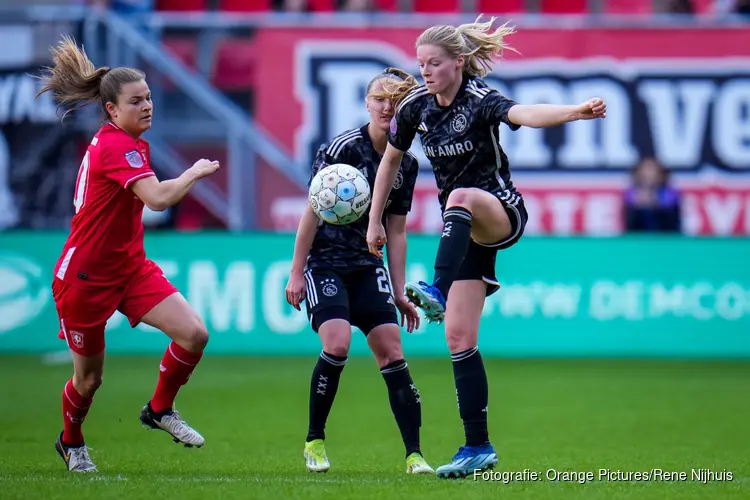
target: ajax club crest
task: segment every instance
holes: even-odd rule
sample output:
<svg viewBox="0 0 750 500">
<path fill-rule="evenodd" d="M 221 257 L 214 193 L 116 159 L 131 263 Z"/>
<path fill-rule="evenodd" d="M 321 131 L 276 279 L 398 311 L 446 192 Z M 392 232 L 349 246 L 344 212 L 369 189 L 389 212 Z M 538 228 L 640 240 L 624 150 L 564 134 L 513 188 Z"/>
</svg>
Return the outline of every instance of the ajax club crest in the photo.
<svg viewBox="0 0 750 500">
<path fill-rule="evenodd" d="M 336 295 L 338 291 L 333 279 L 328 278 L 321 281 L 321 290 L 323 294 L 328 297 L 332 297 Z"/>
<path fill-rule="evenodd" d="M 459 133 L 463 132 L 467 127 L 468 121 L 465 115 L 461 114 L 456 114 L 453 118 L 451 122 L 452 129 L 456 132 Z"/>
</svg>

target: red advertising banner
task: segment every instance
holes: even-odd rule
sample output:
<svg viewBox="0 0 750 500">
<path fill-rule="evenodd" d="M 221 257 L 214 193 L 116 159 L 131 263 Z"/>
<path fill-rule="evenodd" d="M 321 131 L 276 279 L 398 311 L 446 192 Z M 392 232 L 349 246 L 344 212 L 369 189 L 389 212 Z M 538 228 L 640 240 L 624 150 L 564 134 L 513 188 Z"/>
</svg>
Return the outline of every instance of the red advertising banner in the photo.
<svg viewBox="0 0 750 500">
<path fill-rule="evenodd" d="M 509 51 L 486 81 L 520 103 L 575 103 L 597 95 L 608 101 L 608 119 L 543 130 L 523 128 L 514 133 L 502 126 L 501 140 L 513 167 L 514 182 L 524 194 L 531 218 L 529 234 L 616 234 L 622 231 L 622 194 L 629 182 L 629 172 L 642 157 L 654 156 L 672 171 L 675 186 L 682 191 L 684 230 L 690 234 L 750 234 L 750 29 L 522 29 L 508 40 L 522 55 Z M 284 29 L 268 28 L 258 32 L 256 115 L 260 123 L 302 163 L 310 163 L 318 145 L 345 130 L 367 123 L 364 94 L 367 82 L 386 66 L 399 66 L 418 75 L 413 45 L 421 29 Z M 304 202 L 304 191 L 275 181 L 263 194 L 263 226 L 293 230 Z M 412 148 L 424 169 L 409 222 L 413 230 L 436 232 L 441 222 L 431 170 L 417 140 Z"/>
</svg>

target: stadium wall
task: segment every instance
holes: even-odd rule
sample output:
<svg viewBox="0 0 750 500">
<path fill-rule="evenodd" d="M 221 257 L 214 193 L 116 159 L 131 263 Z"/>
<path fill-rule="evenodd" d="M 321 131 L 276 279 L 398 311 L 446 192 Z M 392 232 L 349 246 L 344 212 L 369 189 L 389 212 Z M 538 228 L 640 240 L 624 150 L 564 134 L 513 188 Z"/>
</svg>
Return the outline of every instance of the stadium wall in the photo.
<svg viewBox="0 0 750 500">
<path fill-rule="evenodd" d="M 630 171 L 643 157 L 654 156 L 671 171 L 673 184 L 682 192 L 683 231 L 691 235 L 750 235 L 750 168 L 749 115 L 741 111 L 750 103 L 750 31 L 745 24 L 722 27 L 651 26 L 546 28 L 522 26 L 508 41 L 521 52 L 505 51 L 504 59 L 486 79 L 488 84 L 521 103 L 578 103 L 594 95 L 604 98 L 610 109 L 606 120 L 573 123 L 550 129 L 523 128 L 516 132 L 500 126 L 499 139 L 510 158 L 514 183 L 523 193 L 531 217 L 525 234 L 606 236 L 623 233 L 622 192 L 630 183 Z M 359 127 L 368 120 L 363 98 L 368 81 L 386 66 L 397 66 L 419 74 L 413 46 L 421 27 L 319 28 L 259 27 L 252 51 L 256 76 L 256 119 L 300 164 L 310 165 L 319 144 L 348 129 Z M 303 190 L 271 177 L 262 179 L 263 189 L 258 192 L 260 227 L 294 232 L 306 203 Z M 436 233 L 443 227 L 432 172 L 417 140 L 412 149 L 423 168 L 408 226 L 411 232 Z"/>
<path fill-rule="evenodd" d="M 750 358 L 750 239 L 650 237 L 576 238 L 527 237 L 517 246 L 502 253 L 497 263 L 502 290 L 488 299 L 481 324 L 481 348 L 486 356 L 531 357 L 695 357 Z M 293 250 L 293 236 L 279 234 L 149 233 L 146 239 L 147 251 L 203 317 L 212 335 L 208 350 L 210 354 L 275 355 L 314 355 L 321 349 L 316 335 L 309 330 L 305 313 L 295 311 L 284 302 L 284 291 Z M 53 268 L 66 235 L 62 233 L 5 232 L 0 253 L 0 353 L 44 353 L 66 349 L 57 337 L 58 325 L 50 288 Z M 133 330 L 118 312 L 110 319 L 106 346 L 110 353 L 162 353 L 167 339 L 143 324 Z M 409 240 L 408 273 L 411 280 L 429 277 L 438 240 L 433 236 L 411 235 Z M 445 355 L 446 349 L 441 326 L 429 325 L 412 335 L 403 334 L 407 356 Z M 352 354 L 367 354 L 367 347 L 362 335 L 355 331 Z"/>
</svg>

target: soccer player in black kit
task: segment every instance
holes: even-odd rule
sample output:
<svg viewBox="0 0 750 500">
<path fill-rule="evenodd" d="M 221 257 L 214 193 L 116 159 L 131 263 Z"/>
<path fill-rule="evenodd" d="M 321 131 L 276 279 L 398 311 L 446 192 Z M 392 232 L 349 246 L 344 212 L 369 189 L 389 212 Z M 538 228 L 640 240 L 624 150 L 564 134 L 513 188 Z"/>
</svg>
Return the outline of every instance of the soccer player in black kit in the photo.
<svg viewBox="0 0 750 500">
<path fill-rule="evenodd" d="M 437 477 L 463 477 L 477 469 L 493 468 L 499 459 L 489 439 L 487 424 L 488 388 L 486 373 L 478 348 L 478 329 L 485 298 L 499 288 L 495 273 L 496 252 L 516 244 L 522 235 L 528 218 L 522 196 L 512 184 L 508 159 L 498 141 L 499 126 L 504 123 L 514 131 L 521 126 L 550 127 L 577 120 L 605 117 L 606 107 L 601 99 L 595 98 L 578 105 L 520 105 L 488 87 L 481 78 L 492 67 L 493 57 L 506 48 L 503 38 L 515 31 L 505 26 L 492 30 L 494 19 L 481 24 L 478 17 L 477 22 L 458 26 L 435 26 L 424 31 L 416 41 L 418 63 L 425 85 L 387 84 L 385 94 L 398 104 L 389 132 L 389 143 L 379 167 L 373 193 L 367 239 L 371 253 L 379 255 L 387 237 L 380 220 L 403 155 L 419 131 L 424 152 L 431 162 L 437 183 L 444 224 L 435 262 L 433 283 L 407 283 L 405 292 L 410 301 L 423 310 L 428 321 L 445 321 L 445 333 L 452 361 L 460 415 L 463 421 L 466 441 L 449 464 L 437 468 Z"/>
<path fill-rule="evenodd" d="M 304 449 L 305 464 L 310 472 L 325 472 L 331 467 L 324 446 L 326 421 L 334 400 L 351 341 L 351 325 L 358 327 L 365 335 L 386 383 L 390 404 L 406 448 L 406 473 L 411 474 L 431 474 L 435 472 L 423 458 L 420 448 L 421 406 L 419 393 L 411 377 L 403 354 L 397 309 L 401 315 L 401 323 L 410 332 L 419 327 L 419 313 L 404 295 L 406 248 L 406 217 L 411 207 L 414 188 L 418 174 L 418 164 L 414 155 L 408 154 L 399 159 L 381 224 L 387 224 L 389 277 L 381 257 L 370 254 L 366 239 L 368 220 L 366 215 L 348 225 L 332 225 L 319 221 L 309 204 L 301 220 L 296 237 L 292 267 L 286 290 L 287 301 L 299 311 L 301 299 L 306 298 L 306 305 L 312 328 L 319 334 L 323 348 L 312 375 L 310 391 L 309 427 Z M 344 163 L 358 168 L 373 186 L 382 154 L 387 146 L 387 132 L 395 108 L 391 100 L 381 96 L 384 84 L 416 84 L 415 78 L 396 68 L 389 68 L 371 80 L 367 88 L 366 105 L 371 118 L 368 125 L 342 133 L 319 148 L 312 170 L 311 180 L 320 169 L 331 164 Z"/>
</svg>

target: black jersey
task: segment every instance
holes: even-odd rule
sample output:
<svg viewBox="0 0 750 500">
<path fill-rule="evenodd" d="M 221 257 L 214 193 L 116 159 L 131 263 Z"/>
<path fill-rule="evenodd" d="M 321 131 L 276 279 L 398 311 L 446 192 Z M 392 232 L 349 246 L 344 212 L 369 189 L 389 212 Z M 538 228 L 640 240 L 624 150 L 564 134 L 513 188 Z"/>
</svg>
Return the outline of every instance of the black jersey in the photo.
<svg viewBox="0 0 750 500">
<path fill-rule="evenodd" d="M 369 218 L 369 210 L 356 221 L 347 225 L 336 225 L 320 222 L 307 262 L 308 268 L 383 265 L 383 260 L 370 253 L 366 240 Z M 360 128 L 344 132 L 319 148 L 312 169 L 310 181 L 319 170 L 331 164 L 342 163 L 357 167 L 365 176 L 373 190 L 377 169 L 382 157 L 373 147 L 366 125 Z M 418 160 L 409 152 L 404 155 L 394 186 L 389 195 L 383 217 L 383 225 L 387 225 L 387 214 L 407 215 L 411 208 L 414 189 L 418 175 Z"/>
<path fill-rule="evenodd" d="M 439 193 L 439 201 L 444 210 L 450 191 L 462 187 L 476 187 L 495 194 L 509 189 L 505 196 L 518 197 L 512 184 L 508 159 L 499 142 L 499 125 L 505 122 L 513 131 L 521 127 L 508 120 L 508 111 L 516 103 L 485 84 L 482 79 L 465 77 L 461 87 L 450 107 L 439 106 L 434 95 L 429 94 L 425 86 L 416 87 L 401 102 L 391 123 L 389 142 L 400 151 L 408 151 L 417 131 L 425 154 L 432 164 Z"/>
</svg>

